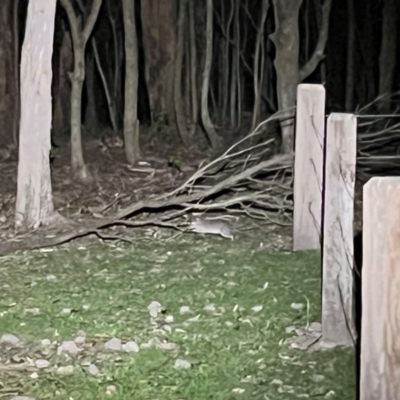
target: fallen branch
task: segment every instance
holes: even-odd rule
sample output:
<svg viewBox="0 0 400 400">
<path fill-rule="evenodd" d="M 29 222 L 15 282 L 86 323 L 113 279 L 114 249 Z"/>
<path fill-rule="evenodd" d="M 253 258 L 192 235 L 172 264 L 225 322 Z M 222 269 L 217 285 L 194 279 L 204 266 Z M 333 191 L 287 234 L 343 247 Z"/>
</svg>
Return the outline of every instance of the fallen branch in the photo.
<svg viewBox="0 0 400 400">
<path fill-rule="evenodd" d="M 184 229 L 184 225 L 167 221 L 182 215 L 189 210 L 201 209 L 220 208 L 235 204 L 249 202 L 257 203 L 266 196 L 265 192 L 252 192 L 227 200 L 223 202 L 204 205 L 200 203 L 215 195 L 264 170 L 272 171 L 273 170 L 290 168 L 293 164 L 293 155 L 279 155 L 250 167 L 235 175 L 230 176 L 211 187 L 204 190 L 200 190 L 190 194 L 166 198 L 162 196 L 153 200 L 142 200 L 122 210 L 114 217 L 86 227 L 67 233 L 56 236 L 48 240 L 38 243 L 16 242 L 12 244 L 8 243 L 0 246 L 0 256 L 22 249 L 35 249 L 60 245 L 82 237 L 94 234 L 100 237 L 99 231 L 103 229 L 118 225 L 123 225 L 132 227 L 147 226 L 149 225 L 167 227 L 180 230 Z M 184 207 L 184 209 L 157 219 L 129 221 L 126 219 L 140 212 L 147 210 L 165 210 L 173 207 Z"/>
</svg>

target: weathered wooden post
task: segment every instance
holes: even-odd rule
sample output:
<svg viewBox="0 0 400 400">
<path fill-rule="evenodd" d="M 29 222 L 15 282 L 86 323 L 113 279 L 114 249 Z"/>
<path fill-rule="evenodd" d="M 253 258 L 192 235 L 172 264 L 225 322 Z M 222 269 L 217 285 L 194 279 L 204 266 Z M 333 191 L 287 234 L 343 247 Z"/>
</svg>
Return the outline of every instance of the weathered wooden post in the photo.
<svg viewBox="0 0 400 400">
<path fill-rule="evenodd" d="M 322 204 L 323 161 L 325 129 L 325 90 L 323 85 L 307 84 L 299 84 L 297 92 L 296 131 L 295 148 L 294 181 L 294 203 L 293 226 L 293 250 L 309 250 L 320 249 Z"/>
<path fill-rule="evenodd" d="M 364 186 L 363 203 L 363 255 L 362 278 L 362 315 L 361 348 L 360 400 L 394 400 L 400 398 L 400 177 L 377 177 L 372 179 Z"/>
<path fill-rule="evenodd" d="M 353 304 L 354 300 L 353 285 L 353 237 L 354 193 L 356 161 L 356 144 L 357 124 L 356 117 L 352 114 L 337 114 L 329 115 L 327 126 L 324 190 L 323 253 L 322 304 L 322 340 L 332 342 L 337 345 L 352 346 L 356 337 L 353 314 Z"/>
</svg>

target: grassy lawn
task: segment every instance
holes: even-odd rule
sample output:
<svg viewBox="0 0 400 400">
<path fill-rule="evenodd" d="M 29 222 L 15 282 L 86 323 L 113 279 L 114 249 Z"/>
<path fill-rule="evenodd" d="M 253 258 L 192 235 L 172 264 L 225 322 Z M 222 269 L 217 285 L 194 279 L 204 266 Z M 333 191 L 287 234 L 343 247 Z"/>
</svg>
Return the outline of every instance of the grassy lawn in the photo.
<svg viewBox="0 0 400 400">
<path fill-rule="evenodd" d="M 320 276 L 319 253 L 280 253 L 250 252 L 243 244 L 212 237 L 193 236 L 177 243 L 158 241 L 134 246 L 116 243 L 104 245 L 19 254 L 0 259 L 0 335 L 11 332 L 24 342 L 20 349 L 0 347 L 2 363 L 20 364 L 46 358 L 50 363 L 49 368 L 0 368 L 0 398 L 9 398 L 16 394 L 31 396 L 37 399 L 118 399 L 153 400 L 268 399 L 325 398 L 347 400 L 355 398 L 355 370 L 354 353 L 349 350 L 332 350 L 321 352 L 309 352 L 292 349 L 283 343 L 288 326 L 304 327 L 306 323 L 320 320 Z M 79 331 L 84 331 L 87 339 L 79 354 L 74 356 L 57 355 L 57 347 L 62 341 L 75 339 Z M 141 348 L 139 352 L 109 351 L 103 345 L 112 337 L 120 338 L 122 342 L 135 341 Z M 148 307 L 153 300 L 159 302 L 164 310 L 154 320 L 150 317 Z M 177 359 L 188 361 L 190 368 L 176 368 Z M 88 373 L 87 367 L 92 362 L 100 371 L 95 375 Z M 73 365 L 74 369 L 67 375 L 56 368 Z M 57 342 L 43 350 L 42 339 Z M 291 308 L 292 303 L 304 303 L 303 309 Z M 159 343 L 170 343 L 171 349 L 160 349 Z"/>
</svg>

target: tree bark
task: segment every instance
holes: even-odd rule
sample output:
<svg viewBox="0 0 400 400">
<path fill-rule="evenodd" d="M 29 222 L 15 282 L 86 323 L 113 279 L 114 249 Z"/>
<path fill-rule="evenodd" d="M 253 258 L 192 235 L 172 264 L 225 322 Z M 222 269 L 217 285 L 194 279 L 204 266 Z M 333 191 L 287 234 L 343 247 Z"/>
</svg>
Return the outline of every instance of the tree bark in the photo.
<svg viewBox="0 0 400 400">
<path fill-rule="evenodd" d="M 346 82 L 346 89 L 345 110 L 348 112 L 352 111 L 353 107 L 354 100 L 354 96 L 355 78 L 354 74 L 355 38 L 355 19 L 354 0 L 347 0 L 347 12 L 348 10 L 347 21 L 348 21 L 347 26 L 348 30 L 347 35 L 347 59 Z"/>
<path fill-rule="evenodd" d="M 6 0 L 0 8 L 0 127 L 0 143 L 1 147 L 5 147 L 14 143 L 15 141 L 13 133 L 15 128 L 15 122 L 17 109 L 15 109 L 15 105 L 18 98 L 18 92 L 16 88 L 18 69 L 15 69 L 14 50 L 13 44 L 12 9 L 12 1 Z"/>
<path fill-rule="evenodd" d="M 145 62 L 145 75 L 149 97 L 152 120 L 159 115 L 166 114 L 172 122 L 174 115 L 174 65 L 176 50 L 176 25 L 177 21 L 176 10 L 176 0 L 147 0 L 141 2 L 141 12 L 143 32 L 143 39 Z"/>
<path fill-rule="evenodd" d="M 198 99 L 197 78 L 196 74 L 197 68 L 196 40 L 195 30 L 194 5 L 191 0 L 189 3 L 189 25 L 190 57 L 190 72 L 191 94 L 192 118 L 193 125 L 194 125 L 193 129 L 194 131 L 198 120 Z"/>
<path fill-rule="evenodd" d="M 126 62 L 125 73 L 125 97 L 124 120 L 124 141 L 126 158 L 128 163 L 132 165 L 138 161 L 141 155 L 139 140 L 139 122 L 137 118 L 137 103 L 138 81 L 138 59 L 137 36 L 135 20 L 135 5 L 133 0 L 123 0 L 123 13 L 125 36 L 125 58 Z"/>
<path fill-rule="evenodd" d="M 51 182 L 49 159 L 52 106 L 51 97 L 52 67 L 52 58 L 56 0 L 29 0 L 27 20 L 21 60 L 21 116 L 16 210 L 16 224 L 36 228 L 42 224 L 46 225 L 54 221 L 57 215 L 54 211 Z"/>
<path fill-rule="evenodd" d="M 59 59 L 57 86 L 54 90 L 54 101 L 53 124 L 52 124 L 54 131 L 59 132 L 66 130 L 70 131 L 71 115 L 70 103 L 71 95 L 71 84 L 68 75 L 69 71 L 71 71 L 73 64 L 73 52 L 70 34 L 68 31 L 64 30 Z"/>
<path fill-rule="evenodd" d="M 91 176 L 87 167 L 84 162 L 82 145 L 81 130 L 81 125 L 82 119 L 81 114 L 82 94 L 82 90 L 85 77 L 85 48 L 89 37 L 92 31 L 98 16 L 98 14 L 103 0 L 94 0 L 92 6 L 90 13 L 85 23 L 83 30 L 80 29 L 80 22 L 75 13 L 71 0 L 60 0 L 61 4 L 67 13 L 70 25 L 72 39 L 74 50 L 74 71 L 70 75 L 72 84 L 71 93 L 71 167 L 74 178 L 82 182 L 87 182 L 91 180 Z"/>
<path fill-rule="evenodd" d="M 273 0 L 275 19 L 275 31 L 271 38 L 275 45 L 276 51 L 276 55 L 274 63 L 277 76 L 277 88 L 278 106 L 282 116 L 280 123 L 281 125 L 281 135 L 282 139 L 281 152 L 285 154 L 293 151 L 294 131 L 294 125 L 293 120 L 297 85 L 311 74 L 315 69 L 324 56 L 324 51 L 327 39 L 329 23 L 329 17 L 332 0 L 325 0 L 322 9 L 322 21 L 317 45 L 309 61 L 299 70 L 299 29 L 298 25 L 299 11 L 302 0 Z"/>
<path fill-rule="evenodd" d="M 389 96 L 393 91 L 393 87 L 396 62 L 396 55 L 399 30 L 397 24 L 399 19 L 398 16 L 400 9 L 397 4 L 396 0 L 384 0 L 382 30 L 381 47 L 379 59 L 379 96 Z M 390 111 L 389 103 L 381 100 L 378 104 L 380 111 Z"/>
<path fill-rule="evenodd" d="M 87 97 L 87 101 L 84 119 L 84 125 L 86 130 L 91 130 L 94 132 L 98 129 L 99 123 L 96 104 L 95 85 L 95 64 L 94 55 L 88 52 L 86 56 L 86 75 L 85 84 Z"/>
<path fill-rule="evenodd" d="M 176 120 L 181 139 L 186 147 L 190 146 L 192 138 L 190 137 L 190 133 L 187 126 L 185 113 L 182 100 L 182 72 L 184 49 L 184 30 L 187 4 L 187 0 L 179 0 L 178 26 L 177 27 L 177 38 L 174 81 L 174 97 Z M 187 102 L 190 99 L 186 99 Z"/>
<path fill-rule="evenodd" d="M 13 33 L 14 55 L 14 67 L 15 81 L 15 95 L 14 117 L 13 136 L 13 140 L 16 145 L 18 142 L 19 125 L 20 115 L 20 101 L 19 68 L 19 53 L 20 49 L 19 26 L 18 14 L 19 4 L 19 0 L 14 0 L 13 13 Z"/>
<path fill-rule="evenodd" d="M 262 91 L 262 81 L 263 71 L 265 67 L 262 61 L 260 66 L 260 57 L 261 47 L 265 47 L 264 38 L 264 29 L 265 21 L 267 16 L 269 5 L 269 0 L 263 0 L 261 7 L 262 8 L 261 12 L 260 25 L 257 29 L 257 35 L 255 47 L 254 64 L 254 83 L 253 81 L 254 89 L 254 101 L 252 121 L 252 130 L 256 129 L 259 119 L 260 107 L 260 103 Z"/>
<path fill-rule="evenodd" d="M 218 146 L 220 140 L 217 134 L 216 134 L 214 126 L 211 120 L 209 115 L 208 102 L 208 97 L 210 76 L 212 60 L 213 29 L 213 0 L 206 0 L 207 9 L 206 18 L 206 50 L 204 70 L 203 77 L 202 89 L 201 108 L 201 113 L 202 121 L 203 125 L 212 147 L 214 148 Z"/>
</svg>

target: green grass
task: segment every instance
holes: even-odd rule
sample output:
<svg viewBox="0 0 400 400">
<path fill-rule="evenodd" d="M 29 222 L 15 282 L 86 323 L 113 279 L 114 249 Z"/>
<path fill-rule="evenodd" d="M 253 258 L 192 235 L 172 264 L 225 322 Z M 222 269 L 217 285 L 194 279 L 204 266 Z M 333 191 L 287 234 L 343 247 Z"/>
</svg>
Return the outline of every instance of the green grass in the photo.
<svg viewBox="0 0 400 400">
<path fill-rule="evenodd" d="M 81 329 L 91 338 L 104 341 L 113 336 L 142 343 L 156 336 L 176 344 L 179 350 L 142 349 L 138 354 L 121 354 L 120 360 L 92 357 L 101 374 L 94 377 L 78 366 L 72 375 L 64 376 L 41 370 L 35 380 L 30 377 L 31 372 L 0 372 L 0 398 L 6 393 L 29 394 L 37 399 L 73 399 L 198 400 L 324 398 L 347 400 L 355 398 L 355 373 L 354 352 L 342 349 L 322 352 L 305 352 L 291 349 L 281 342 L 286 338 L 285 328 L 292 325 L 303 327 L 308 322 L 320 320 L 320 277 L 319 254 L 311 252 L 299 253 L 251 253 L 243 245 L 217 238 L 206 239 L 196 236 L 194 240 L 179 243 L 157 242 L 135 246 L 115 245 L 19 254 L 0 260 L 0 333 L 13 333 L 32 346 L 44 338 L 60 341 L 73 339 Z M 172 332 L 162 335 L 151 325 L 147 306 L 154 300 L 160 302 L 167 312 L 160 317 L 173 316 Z M 53 365 L 72 364 L 79 365 L 82 357 L 66 361 L 54 355 L 48 358 Z M 178 370 L 173 367 L 177 357 L 191 362 L 191 369 Z M 296 310 L 291 308 L 292 303 L 309 303 L 309 309 Z M 25 310 L 34 307 L 40 308 L 40 315 L 31 315 Z M 213 303 L 217 309 L 215 313 L 203 309 L 205 305 Z M 189 306 L 192 313 L 180 315 L 181 306 Z M 117 388 L 113 395 L 105 394 L 109 384 Z M 63 308 L 74 309 L 70 316 L 60 315 Z M 263 310 L 256 312 L 251 308 L 261 305 Z M 324 379 L 318 382 L 315 375 L 323 375 Z M 197 316 L 197 321 L 187 321 Z M 262 290 L 267 281 L 268 287 Z"/>
</svg>

